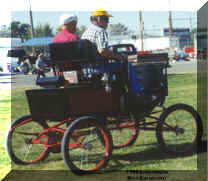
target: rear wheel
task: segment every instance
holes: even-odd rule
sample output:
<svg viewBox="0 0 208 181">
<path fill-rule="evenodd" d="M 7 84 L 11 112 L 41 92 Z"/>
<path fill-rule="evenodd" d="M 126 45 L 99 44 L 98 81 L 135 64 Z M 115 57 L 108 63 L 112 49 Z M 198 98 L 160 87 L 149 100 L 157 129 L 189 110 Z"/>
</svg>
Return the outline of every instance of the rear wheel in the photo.
<svg viewBox="0 0 208 181">
<path fill-rule="evenodd" d="M 156 135 L 158 140 L 158 142 L 162 148 L 169 152 L 176 153 L 184 153 L 191 152 L 195 151 L 197 147 L 197 142 L 198 144 L 201 140 L 203 128 L 202 127 L 202 123 L 200 117 L 196 111 L 190 106 L 183 104 L 178 104 L 171 106 L 165 110 L 162 114 L 158 123 L 156 131 Z"/>
<path fill-rule="evenodd" d="M 48 128 L 48 125 L 44 122 L 39 122 L 32 120 L 31 116 L 27 115 L 29 116 L 24 116 L 18 119 L 13 122 L 7 136 L 7 140 L 6 145 L 8 153 L 9 156 L 12 161 L 17 164 L 30 164 L 38 162 L 45 159 L 48 155 L 49 153 L 49 149 L 45 145 L 48 141 L 48 136 L 46 135 L 41 135 L 41 132 Z"/>
<path fill-rule="evenodd" d="M 127 120 L 119 122 L 120 121 L 115 120 L 115 124 L 109 125 L 108 127 L 111 131 L 111 133 L 113 141 L 113 145 L 115 149 L 123 148 L 129 146 L 133 145 L 135 142 L 137 138 L 139 133 L 139 129 L 138 124 L 136 121 Z"/>
<path fill-rule="evenodd" d="M 67 167 L 71 169 L 76 174 L 94 173 L 106 166 L 111 156 L 112 152 L 112 139 L 110 133 L 103 124 L 99 122 L 96 118 L 89 116 L 85 116 L 73 121 L 71 125 L 67 129 L 64 135 L 62 143 L 62 152 L 64 161 Z"/>
</svg>

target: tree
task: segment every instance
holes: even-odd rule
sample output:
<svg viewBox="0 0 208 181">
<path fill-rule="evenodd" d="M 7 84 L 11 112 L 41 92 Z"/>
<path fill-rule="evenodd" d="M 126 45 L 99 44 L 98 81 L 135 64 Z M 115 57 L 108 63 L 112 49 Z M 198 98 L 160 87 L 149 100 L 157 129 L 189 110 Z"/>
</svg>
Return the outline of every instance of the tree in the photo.
<svg viewBox="0 0 208 181">
<path fill-rule="evenodd" d="M 22 24 L 18 21 L 15 21 L 11 22 L 10 29 L 11 27 L 11 37 L 19 37 L 20 31 L 20 24 Z"/>
<path fill-rule="evenodd" d="M 129 32 L 128 28 L 124 25 L 120 23 L 116 23 L 118 24 L 110 24 L 108 28 L 108 31 L 110 35 L 128 35 L 129 33 Z"/>
<path fill-rule="evenodd" d="M 29 24 L 23 23 L 22 25 L 22 23 L 18 21 L 15 21 L 11 22 L 11 23 L 9 28 L 11 32 L 11 37 L 17 38 L 21 38 L 22 43 L 25 40 L 30 38 L 31 37 L 30 32 L 31 26 Z"/>
<path fill-rule="evenodd" d="M 63 26 L 58 26 L 56 29 L 56 34 L 58 34 L 63 28 Z"/>
<path fill-rule="evenodd" d="M 0 32 L 5 32 L 6 33 L 10 32 L 7 26 L 6 25 L 2 25 L 1 27 L 0 25 Z"/>
<path fill-rule="evenodd" d="M 48 37 L 52 37 L 53 35 L 52 31 L 53 33 L 53 31 L 49 24 L 47 23 L 43 25 L 41 24 L 39 24 L 35 29 L 35 36 L 38 37 L 44 37 L 44 36 Z"/>
<path fill-rule="evenodd" d="M 19 35 L 22 41 L 26 40 L 30 38 L 31 38 L 31 30 L 30 32 L 31 26 L 28 24 L 21 24 L 19 28 L 20 35 L 19 33 Z"/>
<path fill-rule="evenodd" d="M 76 33 L 77 36 L 80 37 L 81 37 L 85 30 L 87 29 L 86 26 L 82 25 L 81 27 L 77 28 Z"/>
<path fill-rule="evenodd" d="M 11 35 L 10 29 L 5 25 L 1 25 L 3 26 L 0 26 L 0 37 L 10 37 Z"/>
</svg>

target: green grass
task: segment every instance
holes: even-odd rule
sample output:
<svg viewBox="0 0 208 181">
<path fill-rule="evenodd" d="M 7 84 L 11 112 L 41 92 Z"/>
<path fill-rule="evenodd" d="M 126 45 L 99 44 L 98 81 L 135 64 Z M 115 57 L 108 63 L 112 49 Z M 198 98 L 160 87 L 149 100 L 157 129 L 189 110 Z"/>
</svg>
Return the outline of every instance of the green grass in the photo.
<svg viewBox="0 0 208 181">
<path fill-rule="evenodd" d="M 186 171 L 197 170 L 197 159 L 197 155 L 188 154 L 184 156 L 177 156 L 165 154 L 158 147 L 155 132 L 149 131 L 139 131 L 139 137 L 133 146 L 113 151 L 113 157 L 105 170 L 119 169 L 125 172 L 112 172 L 103 174 L 98 177 L 94 176 L 77 177 L 70 172 L 60 172 L 59 175 L 54 175 L 50 178 L 47 173 L 41 173 L 41 180 L 65 180 L 68 178 L 71 180 L 110 180 L 112 179 L 121 181 L 123 180 L 127 180 L 127 175 L 125 170 L 184 170 Z M 169 87 L 168 96 L 165 103 L 165 107 L 178 103 L 185 103 L 197 108 L 197 78 L 196 74 L 182 74 L 180 75 L 170 75 L 168 78 L 168 83 Z M 61 154 L 50 154 L 48 158 L 43 162 L 36 164 L 25 166 L 19 166 L 12 164 L 12 169 L 19 170 L 64 170 L 68 170 L 64 164 Z M 24 89 L 14 89 L 12 92 L 12 120 L 29 113 L 27 102 L 24 93 Z M 184 175 L 170 174 L 167 176 L 167 180 L 174 181 L 198 180 L 199 175 L 202 181 L 205 181 L 205 176 L 204 171 L 203 173 Z M 5 105 L 9 104 L 9 95 L 3 95 L 1 103 L 1 112 L 7 111 L 6 113 L 1 115 L 7 124 L 3 125 L 1 132 L 5 132 L 9 122 L 8 111 L 10 107 L 5 108 Z M 5 151 L 0 153 L 2 154 L 4 159 L 0 162 L 0 166 L 9 165 L 10 163 Z M 17 174 L 18 180 L 27 180 L 25 175 Z M 198 156 L 202 157 L 202 160 L 206 160 L 206 153 L 200 153 Z M 38 180 L 39 176 L 34 172 L 33 180 Z M 9 166 L 4 171 L 8 172 Z M 4 144 L 2 141 L 0 145 Z M 0 178 L 3 178 L 2 174 Z M 30 176 L 31 178 L 32 172 Z"/>
<path fill-rule="evenodd" d="M 194 74 L 179 74 L 175 75 L 169 75 L 168 78 L 168 95 L 165 106 L 169 106 L 173 104 L 180 103 L 185 103 L 190 105 L 194 107 L 195 108 L 197 108 L 197 76 Z"/>
<path fill-rule="evenodd" d="M 11 169 L 10 162 L 5 149 L 5 145 L 6 133 L 10 124 L 11 116 L 11 92 L 8 90 L 1 90 L 0 88 L 0 118 L 1 122 L 0 127 L 0 179 L 4 177 L 10 170 Z"/>
</svg>

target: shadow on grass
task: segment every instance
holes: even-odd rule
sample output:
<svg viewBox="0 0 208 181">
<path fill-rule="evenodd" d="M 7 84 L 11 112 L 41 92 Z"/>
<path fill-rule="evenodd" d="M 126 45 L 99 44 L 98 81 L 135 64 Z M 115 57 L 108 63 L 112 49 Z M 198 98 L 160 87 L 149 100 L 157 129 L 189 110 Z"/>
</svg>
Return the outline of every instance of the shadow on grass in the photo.
<svg viewBox="0 0 208 181">
<path fill-rule="evenodd" d="M 125 154 L 113 155 L 112 159 L 116 164 L 117 165 L 101 172 L 103 177 L 104 178 L 99 177 L 100 179 L 98 180 L 109 180 L 109 178 L 105 176 L 110 176 L 111 179 L 112 177 L 112 172 L 114 176 L 120 169 L 125 167 L 125 165 L 120 163 L 121 160 L 131 161 L 133 165 L 134 164 L 133 162 L 137 161 L 141 161 L 142 164 L 148 164 L 146 163 L 142 163 L 142 161 L 151 161 L 149 162 L 157 161 L 170 158 L 185 157 L 187 157 L 193 155 L 193 153 L 188 153 L 184 155 L 183 156 L 179 155 L 166 154 L 156 147 L 151 149 L 140 152 Z M 25 171 L 26 170 L 19 171 L 15 170 L 11 172 L 2 180 L 5 181 L 13 181 L 20 180 L 24 181 L 28 180 L 32 180 L 36 181 L 43 180 L 49 181 L 54 180 L 60 180 L 60 181 L 69 179 L 74 181 L 78 181 L 83 180 L 80 178 L 84 178 L 85 181 L 90 181 L 94 180 L 93 181 L 98 179 L 98 177 L 91 177 L 88 175 L 84 175 L 84 177 L 80 177 L 74 174 L 69 170 L 52 171 L 48 170 L 48 171 L 39 170 L 37 171 L 33 170 L 29 170 Z M 207 140 L 203 140 L 199 146 L 198 153 L 202 153 L 207 152 Z M 54 161 L 61 160 L 61 158 L 56 158 L 58 159 L 51 159 Z M 118 172 L 119 175 L 123 172 Z M 124 180 L 126 175 L 124 173 Z M 121 175 L 120 180 L 122 180 L 122 176 Z M 101 176 L 100 174 L 97 176 Z"/>
<path fill-rule="evenodd" d="M 109 167 L 108 171 L 118 171 L 126 166 L 125 164 L 121 163 L 121 161 L 131 162 L 132 164 L 135 162 L 141 162 L 141 165 L 148 164 L 153 162 L 162 160 L 178 158 L 182 158 L 191 156 L 195 154 L 194 152 L 189 152 L 182 154 L 176 154 L 165 152 L 165 151 L 160 149 L 157 145 L 157 143 L 153 143 L 151 144 L 144 144 L 146 145 L 153 146 L 155 146 L 150 149 L 147 149 L 143 151 L 133 152 L 135 153 L 119 154 L 114 154 L 111 159 L 116 164 L 113 166 Z M 207 152 L 207 140 L 203 140 L 199 145 L 197 150 L 198 154 L 202 153 Z M 61 161 L 62 159 L 62 157 L 58 157 L 58 158 L 53 157 L 53 154 L 51 154 L 51 156 L 47 161 L 48 163 L 56 161 Z M 144 145 L 134 145 L 134 147 L 137 147 L 144 146 Z M 146 162 L 149 161 L 148 163 Z"/>
<path fill-rule="evenodd" d="M 169 77 L 182 76 L 186 75 L 182 73 L 177 74 L 175 73 L 171 73 L 173 74 L 168 74 Z"/>
</svg>

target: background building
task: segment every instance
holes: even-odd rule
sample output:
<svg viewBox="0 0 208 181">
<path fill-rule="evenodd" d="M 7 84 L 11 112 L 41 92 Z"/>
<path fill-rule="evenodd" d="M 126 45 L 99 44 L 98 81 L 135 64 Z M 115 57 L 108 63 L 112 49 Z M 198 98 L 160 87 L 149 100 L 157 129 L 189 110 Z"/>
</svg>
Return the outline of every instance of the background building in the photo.
<svg viewBox="0 0 208 181">
<path fill-rule="evenodd" d="M 190 29 L 188 28 L 175 28 L 171 31 L 173 31 L 173 37 L 177 37 L 179 42 L 178 42 L 179 44 L 178 45 L 180 49 L 182 49 L 186 46 L 190 46 L 191 42 L 191 38 Z M 169 28 L 164 28 L 162 31 L 162 36 L 167 37 L 171 36 L 170 35 Z"/>
<path fill-rule="evenodd" d="M 8 51 L 9 50 L 12 48 L 19 47 L 21 46 L 21 39 L 19 38 L 0 38 L 0 66 L 2 70 L 3 68 L 3 72 L 10 72 L 11 65 L 16 62 L 17 62 L 18 59 L 16 58 L 7 57 Z"/>
</svg>

